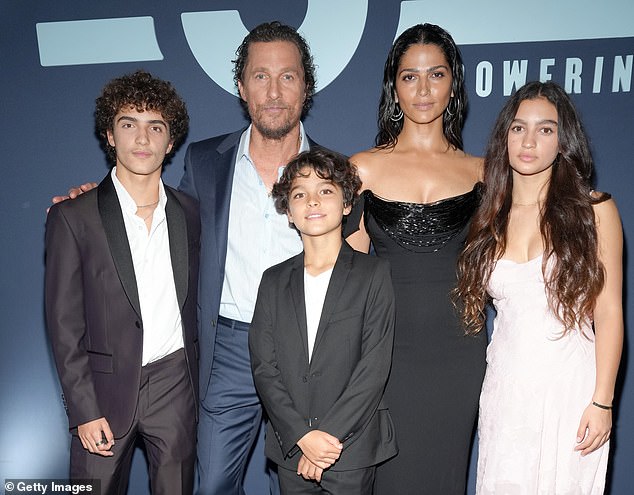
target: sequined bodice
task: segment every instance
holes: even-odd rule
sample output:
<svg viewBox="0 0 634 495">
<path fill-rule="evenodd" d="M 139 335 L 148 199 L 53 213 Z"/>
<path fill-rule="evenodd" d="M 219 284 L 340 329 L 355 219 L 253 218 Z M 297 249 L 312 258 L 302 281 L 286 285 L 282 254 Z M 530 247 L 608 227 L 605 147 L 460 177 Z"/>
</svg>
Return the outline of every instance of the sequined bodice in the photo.
<svg viewBox="0 0 634 495">
<path fill-rule="evenodd" d="M 477 183 L 472 191 L 453 197 L 440 200 L 433 203 L 414 203 L 386 200 L 375 195 L 369 190 L 364 191 L 364 209 L 367 213 L 366 218 L 371 216 L 380 228 L 394 241 L 402 247 L 408 250 L 418 252 L 436 252 L 462 231 L 469 221 L 478 204 L 481 184 Z"/>
</svg>

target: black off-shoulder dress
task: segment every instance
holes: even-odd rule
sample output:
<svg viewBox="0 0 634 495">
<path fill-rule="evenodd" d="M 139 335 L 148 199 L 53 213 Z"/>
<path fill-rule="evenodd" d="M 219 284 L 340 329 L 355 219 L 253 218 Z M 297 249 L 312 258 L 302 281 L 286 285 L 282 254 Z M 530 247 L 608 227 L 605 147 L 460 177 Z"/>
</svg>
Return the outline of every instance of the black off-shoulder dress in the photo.
<svg viewBox="0 0 634 495">
<path fill-rule="evenodd" d="M 382 199 L 368 190 L 364 192 L 346 222 L 345 236 L 357 230 L 362 215 L 377 256 L 390 259 L 396 302 L 396 322 L 392 369 L 385 395 L 394 421 L 400 454 L 378 467 L 374 494 L 383 495 L 441 495 L 464 494 L 471 442 L 485 367 L 486 332 L 474 337 L 465 335 L 449 293 L 456 284 L 456 262 L 464 241 L 470 220 L 478 203 L 480 183 L 470 192 L 428 204 L 407 203 Z"/>
</svg>

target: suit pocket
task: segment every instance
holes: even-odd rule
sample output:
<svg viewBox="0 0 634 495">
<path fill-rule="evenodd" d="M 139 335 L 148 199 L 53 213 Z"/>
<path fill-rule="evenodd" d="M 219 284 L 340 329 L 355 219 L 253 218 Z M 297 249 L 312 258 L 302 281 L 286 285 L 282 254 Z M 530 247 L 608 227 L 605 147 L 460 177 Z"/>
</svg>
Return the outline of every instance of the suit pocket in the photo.
<svg viewBox="0 0 634 495">
<path fill-rule="evenodd" d="M 88 351 L 87 352 L 91 369 L 93 372 L 106 373 L 113 373 L 113 358 L 111 354 L 107 354 Z"/>
<path fill-rule="evenodd" d="M 333 323 L 341 321 L 352 318 L 360 317 L 363 311 L 358 308 L 352 308 L 354 309 L 349 309 L 337 312 L 332 314 L 329 320 L 330 323 Z"/>
</svg>

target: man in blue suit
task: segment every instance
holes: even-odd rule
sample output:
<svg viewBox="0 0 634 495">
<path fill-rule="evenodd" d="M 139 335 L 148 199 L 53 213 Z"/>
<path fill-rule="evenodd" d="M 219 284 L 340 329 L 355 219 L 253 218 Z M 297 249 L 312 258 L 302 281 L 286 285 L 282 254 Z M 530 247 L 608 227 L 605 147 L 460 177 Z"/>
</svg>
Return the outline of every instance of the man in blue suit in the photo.
<svg viewBox="0 0 634 495">
<path fill-rule="evenodd" d="M 234 70 L 234 78 L 243 104 L 252 122 L 246 129 L 191 144 L 185 157 L 185 173 L 179 188 L 199 201 L 202 225 L 199 306 L 200 356 L 200 410 L 198 430 L 198 456 L 199 490 L 200 494 L 242 494 L 245 468 L 262 423 L 262 408 L 253 383 L 248 350 L 248 329 L 253 314 L 259 281 L 264 270 L 302 251 L 301 240 L 284 215 L 277 214 L 270 192 L 283 166 L 299 153 L 315 146 L 304 132 L 301 119 L 310 106 L 315 87 L 314 67 L 307 43 L 294 29 L 276 22 L 260 24 L 247 35 L 237 52 Z M 264 458 L 264 451 L 257 451 L 252 455 Z M 263 479 L 259 486 L 269 486 L 268 479 Z"/>
</svg>

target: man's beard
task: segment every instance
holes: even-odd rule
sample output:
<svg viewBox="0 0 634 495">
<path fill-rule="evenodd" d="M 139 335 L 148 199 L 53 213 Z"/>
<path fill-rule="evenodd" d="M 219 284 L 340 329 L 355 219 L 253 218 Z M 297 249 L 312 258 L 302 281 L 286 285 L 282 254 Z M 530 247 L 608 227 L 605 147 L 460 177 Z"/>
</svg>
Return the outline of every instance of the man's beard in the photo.
<svg viewBox="0 0 634 495">
<path fill-rule="evenodd" d="M 299 123 L 299 118 L 293 122 L 290 115 L 279 124 L 274 127 L 272 125 L 268 125 L 260 118 L 252 119 L 252 122 L 255 127 L 264 138 L 272 140 L 280 140 L 290 133 Z"/>
</svg>

